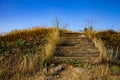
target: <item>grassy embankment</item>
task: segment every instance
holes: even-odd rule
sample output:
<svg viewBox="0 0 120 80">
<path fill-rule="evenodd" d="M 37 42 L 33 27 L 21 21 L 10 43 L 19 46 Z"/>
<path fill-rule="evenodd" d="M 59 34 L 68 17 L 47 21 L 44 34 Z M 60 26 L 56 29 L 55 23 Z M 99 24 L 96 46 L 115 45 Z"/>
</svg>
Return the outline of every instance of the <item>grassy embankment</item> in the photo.
<svg viewBox="0 0 120 80">
<path fill-rule="evenodd" d="M 101 54 L 100 56 L 100 60 L 101 58 L 103 62 L 106 61 L 117 64 L 120 64 L 119 59 L 120 61 L 120 32 L 117 32 L 113 30 L 98 31 L 94 31 L 90 29 L 87 31 L 88 38 L 89 36 L 90 40 L 91 38 L 93 42 L 98 49 Z"/>
<path fill-rule="evenodd" d="M 59 33 L 58 29 L 54 28 L 33 28 L 31 29 L 19 30 L 15 30 L 11 32 L 10 33 L 3 36 L 0 36 L 0 80 L 21 80 L 26 79 L 24 80 L 28 79 L 26 78 L 37 72 L 40 68 L 41 67 L 45 65 L 47 60 L 49 61 L 49 60 L 52 56 L 55 49 L 57 43 L 59 39 Z"/>
<path fill-rule="evenodd" d="M 120 66 L 119 68 L 120 64 L 120 32 L 116 32 L 112 30 L 98 31 L 94 31 L 90 28 L 88 28 L 87 32 L 86 30 L 86 35 L 90 38 L 98 49 L 100 53 L 99 59 L 98 57 L 96 60 L 97 63 L 92 65 L 91 64 L 83 63 L 77 63 L 77 62 L 73 65 L 82 67 L 91 71 L 89 72 L 93 75 L 88 79 L 91 80 L 119 80 L 120 78 Z"/>
<path fill-rule="evenodd" d="M 39 71 L 40 67 L 41 67 L 47 64 L 46 63 L 50 62 L 50 58 L 51 58 L 54 52 L 56 45 L 57 44 L 59 39 L 59 35 L 61 32 L 59 33 L 58 29 L 52 28 L 32 28 L 34 29 L 30 29 L 15 31 L 13 31 L 8 34 L 4 36 L 0 36 L 0 80 L 18 80 L 25 79 L 25 80 L 30 76 L 38 71 Z M 95 45 L 98 49 L 101 55 L 100 56 L 97 61 L 100 63 L 92 65 L 87 63 L 82 63 L 75 61 L 74 61 L 70 63 L 74 66 L 77 66 L 90 70 L 90 73 L 87 74 L 93 75 L 88 79 L 91 80 L 119 80 L 120 74 L 119 62 L 120 48 L 120 33 L 118 32 L 112 31 L 110 30 L 97 32 L 90 29 L 85 33 L 87 34 L 89 38 L 91 38 Z"/>
</svg>

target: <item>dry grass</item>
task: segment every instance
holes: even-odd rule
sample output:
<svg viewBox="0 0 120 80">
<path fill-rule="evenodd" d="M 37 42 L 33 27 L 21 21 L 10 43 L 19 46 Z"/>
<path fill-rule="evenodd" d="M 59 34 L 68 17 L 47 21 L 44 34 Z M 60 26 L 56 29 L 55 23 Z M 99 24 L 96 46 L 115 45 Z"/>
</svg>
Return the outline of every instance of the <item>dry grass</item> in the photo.
<svg viewBox="0 0 120 80">
<path fill-rule="evenodd" d="M 67 30 L 59 30 L 55 28 L 31 28 L 33 29 L 17 30 L 13 31 L 8 34 L 4 35 L 5 36 L 0 36 L 0 80 L 26 80 L 32 75 L 39 71 L 41 67 L 42 67 L 48 63 L 52 57 L 57 44 L 59 40 L 59 33 L 63 33 L 70 32 Z M 97 32 L 92 30 L 93 29 L 87 29 L 90 31 L 86 31 L 86 35 L 90 38 L 91 38 L 95 45 L 98 49 L 100 53 L 100 58 L 99 56 L 98 61 L 102 63 L 106 61 L 106 63 L 102 64 L 93 64 L 93 65 L 85 63 L 78 63 L 76 62 L 71 65 L 82 67 L 87 70 L 87 69 L 91 72 L 88 72 L 88 75 L 91 75 L 88 80 L 119 80 L 120 76 L 120 69 L 118 65 L 116 64 L 112 64 L 108 63 L 109 57 L 110 57 L 108 54 L 108 50 L 106 46 L 107 44 L 105 43 L 109 42 L 115 44 L 113 45 L 108 45 L 110 46 L 114 49 L 114 46 L 115 46 L 119 44 L 120 33 L 112 31 Z M 119 47 L 115 51 L 120 50 Z M 114 54 L 114 50 L 113 49 L 113 53 L 111 54 Z M 87 76 L 82 76 L 85 77 Z M 112 48 L 108 48 L 110 49 Z"/>
<path fill-rule="evenodd" d="M 78 67 L 82 69 L 83 70 L 87 70 L 85 72 L 81 74 L 83 76 L 81 77 L 85 79 L 82 80 L 119 80 L 120 76 L 120 67 L 118 65 L 108 64 L 109 63 L 105 64 L 94 64 L 86 63 L 76 62 L 78 63 L 74 62 L 74 65 L 72 62 L 72 66 L 77 67 L 78 69 Z M 86 72 L 86 76 L 85 74 Z"/>
<path fill-rule="evenodd" d="M 86 33 L 86 34 L 93 42 L 98 49 L 100 53 L 100 55 L 98 59 L 97 58 L 97 62 L 105 62 L 112 61 L 113 63 L 112 59 L 113 60 L 111 57 L 111 54 L 116 55 L 117 53 L 117 58 L 116 56 L 117 60 L 119 58 L 120 60 L 119 54 L 120 56 L 120 42 L 119 44 L 120 40 L 120 33 L 119 32 L 115 32 L 114 30 L 98 31 L 100 32 L 95 31 L 90 28 L 88 28 L 85 33 Z M 110 53 L 110 49 L 114 50 L 112 51 L 114 52 Z"/>
<path fill-rule="evenodd" d="M 86 35 L 90 38 L 98 49 L 100 53 L 100 54 L 99 58 L 95 59 L 98 60 L 96 61 L 102 64 L 95 64 L 96 68 L 95 69 L 91 74 L 93 74 L 91 78 L 89 79 L 92 80 L 119 80 L 120 76 L 120 72 L 119 74 L 120 70 L 119 66 L 120 58 L 120 43 L 119 45 L 120 39 L 120 33 L 118 32 L 116 32 L 112 30 L 100 31 L 101 32 L 94 31 L 90 29 L 89 28 L 87 32 L 86 30 Z"/>
<path fill-rule="evenodd" d="M 95 63 L 107 62 L 109 59 L 108 55 L 107 54 L 107 50 L 102 40 L 100 39 L 102 38 L 96 37 L 97 32 L 93 30 L 91 29 L 93 28 L 88 28 L 87 30 L 86 28 L 85 34 L 91 39 L 95 46 L 98 50 L 100 52 L 99 56 L 96 60 Z"/>
<path fill-rule="evenodd" d="M 13 31 L 8 34 L 4 36 L 0 36 L 0 80 L 26 80 L 26 78 L 35 73 L 43 66 L 43 61 L 47 59 L 48 60 L 52 57 L 54 50 L 59 39 L 59 33 L 58 29 L 54 28 L 31 28 L 33 29 L 17 30 Z"/>
<path fill-rule="evenodd" d="M 105 65 L 97 65 L 96 70 L 95 70 L 93 75 L 93 79 L 100 80 L 119 80 L 120 76 L 119 73 L 120 69 L 119 66 L 107 64 L 103 64 Z"/>
<path fill-rule="evenodd" d="M 107 53 L 110 58 L 110 61 L 113 62 L 117 61 L 118 63 L 120 60 L 120 33 L 118 32 L 116 32 L 112 30 L 108 30 L 104 31 L 101 31 L 96 33 L 95 35 L 98 39 L 98 37 L 101 38 L 102 41 L 106 49 Z"/>
</svg>

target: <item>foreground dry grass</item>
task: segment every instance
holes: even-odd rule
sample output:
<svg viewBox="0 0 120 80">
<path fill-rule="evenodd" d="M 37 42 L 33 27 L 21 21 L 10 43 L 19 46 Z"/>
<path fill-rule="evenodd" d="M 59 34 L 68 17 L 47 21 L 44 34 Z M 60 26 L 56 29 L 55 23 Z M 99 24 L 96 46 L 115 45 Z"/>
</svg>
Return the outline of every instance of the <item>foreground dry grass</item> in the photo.
<svg viewBox="0 0 120 80">
<path fill-rule="evenodd" d="M 119 66 L 111 65 L 108 64 L 104 65 L 106 64 L 93 65 L 85 63 L 80 63 L 75 65 L 77 65 L 77 66 L 69 64 L 60 64 L 56 66 L 52 67 L 50 66 L 47 73 L 44 72 L 44 70 L 45 68 L 42 69 L 28 79 L 29 80 L 120 80 L 120 73 L 119 75 L 120 70 Z M 56 74 L 55 69 L 59 69 L 57 68 L 60 67 L 61 65 L 63 69 L 61 70 L 60 68 Z"/>
<path fill-rule="evenodd" d="M 0 80 L 26 80 L 26 78 L 30 76 L 36 72 L 40 69 L 40 67 L 44 66 L 45 62 L 49 60 L 49 58 L 51 58 L 57 43 L 59 39 L 59 33 L 58 29 L 54 28 L 31 28 L 33 29 L 19 30 L 13 31 L 8 34 L 4 36 L 0 36 Z"/>
</svg>

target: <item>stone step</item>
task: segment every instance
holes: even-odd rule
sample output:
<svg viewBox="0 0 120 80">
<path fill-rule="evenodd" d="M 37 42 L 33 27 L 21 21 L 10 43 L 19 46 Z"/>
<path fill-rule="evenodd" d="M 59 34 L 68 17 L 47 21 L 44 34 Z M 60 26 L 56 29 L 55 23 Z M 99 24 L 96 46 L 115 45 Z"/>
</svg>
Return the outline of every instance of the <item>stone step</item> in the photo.
<svg viewBox="0 0 120 80">
<path fill-rule="evenodd" d="M 69 63 L 73 61 L 85 62 L 90 63 L 95 63 L 95 62 L 97 58 L 98 57 L 54 57 L 52 61 L 54 62 L 52 63 Z"/>
<path fill-rule="evenodd" d="M 63 41 L 59 44 L 66 44 L 64 43 L 71 44 L 80 44 L 80 42 L 70 41 Z"/>
<path fill-rule="evenodd" d="M 92 42 L 87 36 L 84 35 L 86 34 L 72 33 L 66 33 L 62 35 L 61 36 L 60 43 L 58 45 L 54 54 L 54 58 L 53 61 L 56 62 L 68 62 L 72 60 L 76 60 L 82 62 L 90 62 L 90 63 L 94 62 L 99 55 L 99 53 L 97 49 Z"/>
<path fill-rule="evenodd" d="M 97 48 L 93 46 L 81 45 L 69 46 L 66 45 L 66 46 L 63 45 L 62 47 L 62 45 L 58 47 L 57 46 L 56 51 L 58 50 L 62 50 L 60 51 L 65 50 L 82 50 L 93 49 L 91 50 L 97 49 Z"/>
<path fill-rule="evenodd" d="M 56 51 L 60 51 L 58 50 L 62 51 L 69 50 L 67 51 L 73 50 L 77 50 L 75 51 L 80 50 L 84 50 L 88 49 L 91 50 L 89 49 L 93 50 L 97 50 L 98 49 L 93 46 L 88 46 L 80 45 L 82 46 L 78 45 L 80 46 L 58 46 L 56 49 Z"/>
<path fill-rule="evenodd" d="M 69 42 L 63 42 L 57 45 L 60 46 L 74 46 L 78 44 L 79 43 Z"/>
<path fill-rule="evenodd" d="M 73 37 L 61 36 L 60 39 L 88 39 L 88 37 Z"/>
<path fill-rule="evenodd" d="M 84 43 L 93 43 L 91 42 L 86 41 L 74 40 L 63 40 L 59 42 L 61 43 L 59 44 L 64 43 L 75 43 L 79 44 Z"/>
<path fill-rule="evenodd" d="M 81 48 L 79 49 L 62 49 L 64 50 L 60 49 L 56 49 L 56 52 L 64 52 L 62 53 L 66 52 L 64 53 L 69 52 L 76 52 L 74 51 L 81 52 L 98 52 L 98 50 L 96 48 L 92 49 L 94 48 L 89 49 L 91 48 Z"/>
<path fill-rule="evenodd" d="M 63 52 L 57 51 L 59 52 L 56 51 L 54 55 L 54 56 L 58 56 L 61 57 L 59 56 L 68 57 L 96 57 L 100 54 L 97 52 L 93 52 L 81 51 L 80 52 L 76 51 L 64 52 Z"/>
<path fill-rule="evenodd" d="M 90 41 L 88 42 L 92 41 L 86 38 L 61 38 L 61 41 Z"/>
<path fill-rule="evenodd" d="M 91 40 L 73 40 L 69 39 L 71 40 L 61 40 L 60 43 L 77 43 L 81 44 L 85 43 L 89 44 L 87 43 L 93 44 Z"/>
<path fill-rule="evenodd" d="M 92 53 L 94 52 L 98 52 L 99 51 L 95 48 L 81 48 L 79 49 L 63 49 L 65 50 L 60 49 L 56 49 L 56 52 L 65 53 L 67 53 L 72 52 L 70 53 L 82 52 L 83 53 L 84 51 L 84 53 L 88 52 L 92 52 Z"/>
<path fill-rule="evenodd" d="M 61 35 L 61 36 L 74 37 L 79 37 L 81 35 L 86 35 L 83 33 L 65 33 Z"/>
<path fill-rule="evenodd" d="M 57 45 L 59 46 L 71 46 L 69 45 L 76 46 L 94 46 L 94 44 L 93 43 L 81 42 L 62 42 Z"/>
<path fill-rule="evenodd" d="M 82 40 L 83 39 L 76 40 L 78 39 L 66 39 L 62 40 L 59 40 L 62 42 L 60 43 L 65 42 L 74 42 L 87 43 L 92 43 L 92 41 L 88 39 Z"/>
</svg>

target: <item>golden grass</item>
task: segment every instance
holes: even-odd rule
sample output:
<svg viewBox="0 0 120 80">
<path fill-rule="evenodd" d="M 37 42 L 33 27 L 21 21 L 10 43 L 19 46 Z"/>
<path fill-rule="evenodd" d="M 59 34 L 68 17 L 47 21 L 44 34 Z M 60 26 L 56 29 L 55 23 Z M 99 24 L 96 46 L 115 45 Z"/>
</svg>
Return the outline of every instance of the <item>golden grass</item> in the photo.
<svg viewBox="0 0 120 80">
<path fill-rule="evenodd" d="M 102 63 L 100 64 L 95 64 L 96 68 L 94 71 L 94 73 L 91 73 L 94 75 L 89 79 L 91 80 L 95 80 L 93 79 L 98 80 L 119 80 L 120 77 L 119 72 L 120 70 L 118 62 L 120 62 L 120 59 L 119 61 L 120 57 L 118 55 L 117 58 L 113 58 L 115 57 L 113 55 L 112 58 L 111 59 L 111 54 L 114 55 L 117 55 L 114 53 L 118 52 L 116 53 L 120 54 L 120 43 L 119 45 L 120 39 L 120 33 L 118 32 L 116 32 L 112 30 L 101 31 L 99 32 L 89 29 L 91 30 L 87 29 L 89 30 L 85 32 L 86 34 L 92 41 L 98 49 L 100 53 L 99 57 L 96 60 L 96 62 Z M 111 53 L 109 53 L 109 49 L 106 47 L 111 47 L 113 52 Z"/>
<path fill-rule="evenodd" d="M 94 63 L 98 63 L 105 62 L 109 60 L 107 54 L 107 50 L 102 40 L 100 39 L 102 38 L 96 37 L 96 33 L 98 33 L 90 28 L 88 28 L 87 30 L 86 28 L 85 34 L 91 39 L 95 46 L 98 50 L 100 53 L 98 59 L 97 57 Z"/>
<path fill-rule="evenodd" d="M 98 37 L 99 37 L 106 43 L 110 42 L 108 43 L 112 44 L 120 44 L 119 41 L 120 43 L 120 33 L 118 32 L 113 31 L 115 30 L 107 30 L 103 31 L 97 32 L 95 36 Z"/>
<path fill-rule="evenodd" d="M 83 78 L 84 76 L 84 80 L 119 80 L 120 76 L 119 72 L 120 74 L 120 69 L 119 65 L 115 65 L 107 63 L 108 64 L 97 64 L 83 63 L 79 62 L 71 65 L 74 66 L 82 68 L 80 69 L 87 70 L 85 72 L 81 74 L 82 76 Z M 86 75 L 83 74 L 87 73 L 86 74 Z"/>
<path fill-rule="evenodd" d="M 56 45 L 59 39 L 59 30 L 55 28 L 31 28 L 33 29 L 17 30 L 13 31 L 8 34 L 4 36 L 0 36 L 0 43 L 1 41 L 0 50 L 0 80 L 27 80 L 25 79 L 39 70 L 43 63 L 42 61 L 47 59 L 49 60 L 52 56 L 54 52 Z"/>
<path fill-rule="evenodd" d="M 120 42 L 119 44 L 120 40 L 120 33 L 118 32 L 116 32 L 112 30 L 98 31 L 100 32 L 95 31 L 90 28 L 88 28 L 85 32 L 87 36 L 91 39 L 94 44 L 98 49 L 100 53 L 99 58 L 98 57 L 96 61 L 99 62 L 106 62 L 111 61 L 110 55 L 108 54 L 110 54 L 109 51 L 108 47 L 112 47 L 112 48 L 114 52 L 113 54 L 115 54 L 115 52 L 119 52 L 117 53 L 120 54 Z"/>
<path fill-rule="evenodd" d="M 46 61 L 50 61 L 50 60 L 52 57 L 57 44 L 59 40 L 59 34 L 69 32 L 68 30 L 59 30 L 55 28 L 38 28 L 39 27 L 35 28 L 22 30 L 15 30 L 3 36 L 0 36 L 0 80 L 27 80 L 30 76 L 38 71 L 43 65 L 45 60 Z M 86 31 L 86 35 L 93 41 L 95 45 L 98 49 L 100 53 L 100 54 L 99 58 L 97 58 L 99 62 L 104 62 L 104 61 L 108 62 L 109 58 L 109 56 L 104 42 L 110 42 L 116 45 L 117 44 L 118 44 L 120 36 L 119 33 L 112 31 L 97 32 L 92 30 L 91 28 L 89 31 Z M 89 64 L 85 64 L 85 68 L 93 68 L 92 70 L 94 70 L 92 74 L 94 75 L 88 80 L 119 80 L 118 76 L 120 69 L 117 65 L 109 65 L 109 63 L 104 63 L 106 64 L 97 65 L 96 69 L 94 66 L 90 66 Z M 116 76 L 116 77 L 114 76 L 115 74 Z M 96 64 L 94 65 L 96 66 Z M 95 68 L 95 71 L 94 69 Z"/>
</svg>

